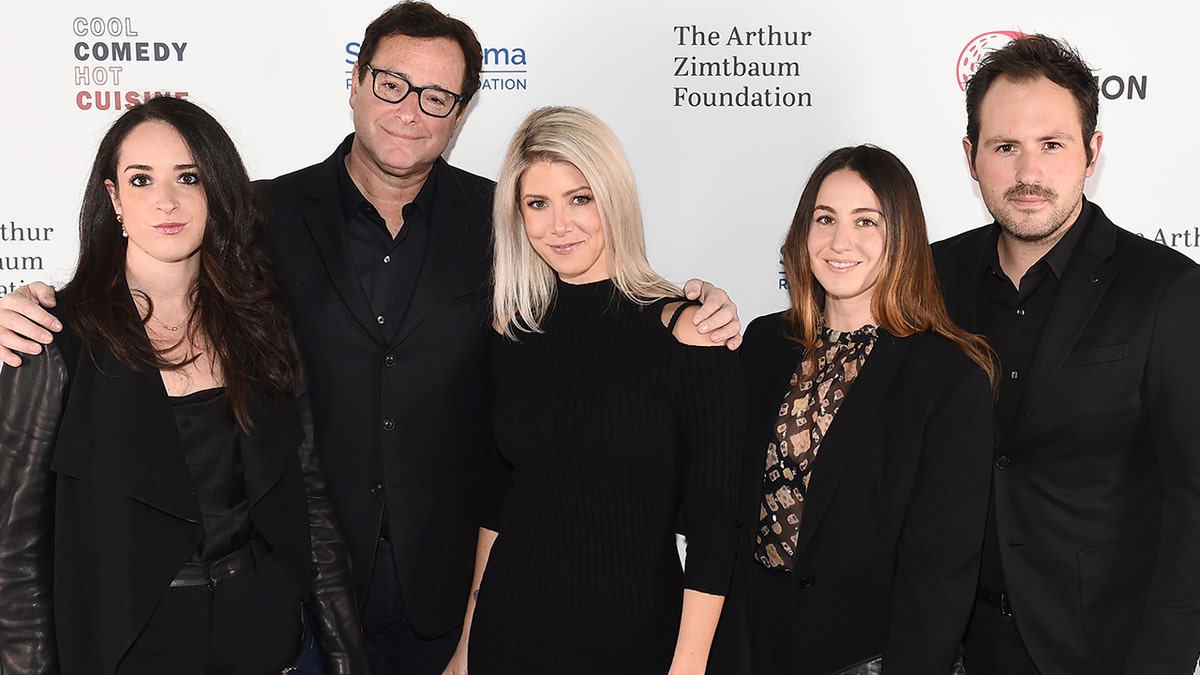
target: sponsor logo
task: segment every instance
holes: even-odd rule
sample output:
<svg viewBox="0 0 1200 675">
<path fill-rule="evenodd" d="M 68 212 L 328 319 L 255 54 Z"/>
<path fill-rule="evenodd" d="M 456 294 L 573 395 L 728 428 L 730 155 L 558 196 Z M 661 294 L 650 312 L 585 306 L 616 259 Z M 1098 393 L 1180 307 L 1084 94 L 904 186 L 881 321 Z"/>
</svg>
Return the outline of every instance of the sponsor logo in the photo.
<svg viewBox="0 0 1200 675">
<path fill-rule="evenodd" d="M 1001 48 L 1013 40 L 1023 37 L 1023 33 L 1008 31 L 994 31 L 983 33 L 973 38 L 965 45 L 957 60 L 956 79 L 960 90 L 965 91 L 967 81 L 974 75 L 982 59 L 989 53 Z"/>
<path fill-rule="evenodd" d="M 154 65 L 181 62 L 185 60 L 189 43 L 175 39 L 146 39 L 135 29 L 133 17 L 76 17 L 72 22 L 72 57 L 79 64 L 73 67 L 73 82 L 76 89 L 75 102 L 78 109 L 88 111 L 118 111 L 132 107 L 155 97 L 168 96 L 187 99 L 188 91 L 143 88 L 137 85 L 137 74 Z"/>
<path fill-rule="evenodd" d="M 980 34 L 968 41 L 960 53 L 956 63 L 956 80 L 960 90 L 965 91 L 966 85 L 977 70 L 981 61 L 990 53 L 1003 47 L 1012 41 L 1026 36 L 1026 34 L 1012 31 L 993 31 Z M 1148 75 L 1098 74 L 1096 78 L 1100 96 L 1107 100 L 1130 99 L 1146 100 L 1147 95 Z"/>
<path fill-rule="evenodd" d="M 506 46 L 504 47 L 484 47 L 483 52 L 483 68 L 481 72 L 480 91 L 525 91 L 528 86 L 528 58 L 526 48 Z M 351 89 L 351 79 L 354 65 L 357 61 L 361 43 L 357 41 L 352 41 L 345 44 L 343 61 L 346 90 Z"/>
<path fill-rule="evenodd" d="M 671 74 L 672 78 L 687 78 L 682 84 L 672 86 L 672 108 L 784 108 L 813 107 L 812 92 L 796 90 L 795 80 L 804 74 L 798 51 L 809 47 L 814 32 L 790 29 L 769 24 L 765 26 L 731 26 L 723 28 L 701 27 L 695 24 L 672 25 L 672 46 L 689 52 L 672 56 Z"/>
<path fill-rule="evenodd" d="M 44 278 L 46 268 L 43 256 L 30 253 L 43 248 L 51 241 L 56 239 L 54 226 L 22 225 L 11 219 L 6 222 L 0 222 L 0 278 L 0 298 L 28 282 L 24 277 L 12 278 L 12 273 L 29 273 L 35 278 Z"/>
</svg>

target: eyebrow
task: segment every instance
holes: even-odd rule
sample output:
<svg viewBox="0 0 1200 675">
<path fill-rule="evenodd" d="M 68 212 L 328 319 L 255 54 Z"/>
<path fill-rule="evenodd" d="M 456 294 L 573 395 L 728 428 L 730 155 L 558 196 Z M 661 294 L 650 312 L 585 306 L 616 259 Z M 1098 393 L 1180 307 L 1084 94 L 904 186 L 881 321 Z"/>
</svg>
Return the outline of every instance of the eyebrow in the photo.
<svg viewBox="0 0 1200 675">
<path fill-rule="evenodd" d="M 136 170 L 147 171 L 151 171 L 154 169 L 150 165 L 138 164 L 132 164 L 125 167 L 124 171 Z M 198 168 L 197 164 L 178 164 L 174 166 L 174 170 L 179 171 Z"/>
<path fill-rule="evenodd" d="M 1073 139 L 1074 137 L 1071 132 L 1063 131 L 1057 131 L 1043 135 L 1037 138 L 1036 142 L 1040 143 L 1053 140 Z M 989 138 L 981 139 L 981 143 L 1000 144 L 1008 144 L 1019 145 L 1022 140 L 1002 135 L 998 135 Z"/>
<path fill-rule="evenodd" d="M 569 196 L 582 191 L 591 191 L 590 186 L 585 184 L 581 186 L 568 190 L 563 193 L 563 196 Z M 532 198 L 547 199 L 546 195 L 530 193 L 521 194 L 523 198 Z"/>
<path fill-rule="evenodd" d="M 408 74 L 397 71 L 380 68 L 374 68 L 374 70 L 405 79 L 413 86 L 417 86 L 423 88 L 431 88 L 454 94 L 455 92 L 447 88 L 443 85 L 439 83 L 435 83 L 423 85 L 419 85 L 414 82 L 414 78 Z"/>
<path fill-rule="evenodd" d="M 874 213 L 881 216 L 884 214 L 880 210 L 870 207 L 858 207 L 851 210 L 851 214 L 870 213 Z M 818 204 L 814 207 L 814 211 L 822 210 L 836 213 L 837 211 L 832 207 Z"/>
</svg>

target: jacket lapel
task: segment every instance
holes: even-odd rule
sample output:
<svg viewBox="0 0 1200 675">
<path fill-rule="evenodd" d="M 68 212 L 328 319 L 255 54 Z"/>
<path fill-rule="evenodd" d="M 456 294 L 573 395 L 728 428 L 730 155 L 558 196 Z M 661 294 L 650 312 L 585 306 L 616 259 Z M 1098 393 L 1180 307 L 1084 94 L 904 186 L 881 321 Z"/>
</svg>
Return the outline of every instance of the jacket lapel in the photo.
<svg viewBox="0 0 1200 675">
<path fill-rule="evenodd" d="M 84 350 L 73 375 L 70 393 L 52 463 L 56 473 L 95 485 L 138 501 L 183 520 L 199 523 L 201 516 L 190 473 L 185 461 L 177 428 L 161 378 L 156 371 L 141 373 L 128 370 L 107 350 L 99 349 L 94 363 Z"/>
<path fill-rule="evenodd" d="M 1008 438 L 1015 438 L 1024 424 L 1039 404 L 1047 388 L 1057 375 L 1068 355 L 1078 341 L 1116 275 L 1116 270 L 1105 262 L 1115 249 L 1116 228 L 1094 204 L 1095 213 L 1090 228 L 1073 253 L 1065 271 L 1061 287 L 1046 322 L 1029 371 L 1030 377 Z"/>
<path fill-rule="evenodd" d="M 810 483 L 805 498 L 804 510 L 798 534 L 796 558 L 801 557 L 826 511 L 838 486 L 841 476 L 858 449 L 863 433 L 879 410 L 882 402 L 911 344 L 909 340 L 895 337 L 880 329 L 877 341 L 861 372 L 835 416 L 821 444 Z"/>
<path fill-rule="evenodd" d="M 436 198 L 429 216 L 430 236 L 410 301 L 406 312 L 397 331 L 394 343 L 402 341 L 418 326 L 443 294 L 446 282 L 454 270 L 459 259 L 459 252 L 468 228 L 470 217 L 466 212 L 467 197 L 464 186 L 453 172 L 448 170 L 445 161 L 439 158 L 438 165 L 434 170 L 438 172 Z"/>
<path fill-rule="evenodd" d="M 281 397 L 262 398 L 252 413 L 254 428 L 253 436 L 239 431 L 242 454 L 242 463 L 248 503 L 252 506 L 264 496 L 281 478 L 290 459 L 298 458 L 298 448 L 303 440 L 302 423 L 293 399 Z"/>
<path fill-rule="evenodd" d="M 343 161 L 341 147 L 323 165 L 306 188 L 306 196 L 310 204 L 304 215 L 305 224 L 323 261 L 325 269 L 336 291 L 359 325 L 381 345 L 386 344 L 382 331 L 371 311 L 361 284 L 358 279 L 349 252 L 344 231 L 345 223 L 341 210 L 338 188 L 340 168 L 337 164 Z"/>
</svg>

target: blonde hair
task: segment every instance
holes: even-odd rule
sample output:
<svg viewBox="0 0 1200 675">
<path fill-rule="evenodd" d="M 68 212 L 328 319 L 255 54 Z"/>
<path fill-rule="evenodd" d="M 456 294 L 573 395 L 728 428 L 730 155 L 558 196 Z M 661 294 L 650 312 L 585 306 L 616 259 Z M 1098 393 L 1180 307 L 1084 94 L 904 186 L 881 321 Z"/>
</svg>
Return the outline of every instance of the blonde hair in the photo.
<svg viewBox="0 0 1200 675">
<path fill-rule="evenodd" d="M 520 183 L 526 171 L 533 165 L 544 162 L 570 163 L 584 176 L 596 200 L 604 236 L 608 273 L 618 291 L 637 304 L 646 304 L 665 297 L 680 297 L 680 289 L 653 271 L 646 256 L 641 213 L 632 169 L 616 136 L 606 124 L 590 112 L 574 107 L 545 107 L 530 112 L 513 137 L 500 170 L 493 210 L 495 244 L 493 265 L 495 283 L 493 303 L 494 320 L 509 338 L 515 339 L 518 332 L 541 332 L 540 324 L 556 297 L 556 274 L 536 252 L 528 241 L 520 211 Z"/>
</svg>

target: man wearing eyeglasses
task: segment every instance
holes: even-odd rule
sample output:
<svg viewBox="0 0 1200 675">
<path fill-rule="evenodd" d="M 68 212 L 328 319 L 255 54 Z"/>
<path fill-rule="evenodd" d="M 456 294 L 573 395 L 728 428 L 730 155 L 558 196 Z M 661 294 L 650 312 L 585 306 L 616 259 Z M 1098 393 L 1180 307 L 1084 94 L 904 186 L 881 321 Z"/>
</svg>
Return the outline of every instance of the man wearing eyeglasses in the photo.
<svg viewBox="0 0 1200 675">
<path fill-rule="evenodd" d="M 268 218 L 262 245 L 272 259 L 287 298 L 308 379 L 315 432 L 328 491 L 348 546 L 373 674 L 441 674 L 458 642 L 472 575 L 477 535 L 490 485 L 501 474 L 492 449 L 488 373 L 491 260 L 491 210 L 494 182 L 450 166 L 442 157 L 480 83 L 483 50 L 470 27 L 422 2 L 403 2 L 388 9 L 367 27 L 352 76 L 350 100 L 355 130 L 325 162 L 260 184 L 267 196 Z M 15 352 L 35 354 L 61 325 L 32 300 L 53 305 L 52 288 L 25 287 L 0 299 L 0 359 L 11 366 L 20 365 Z M 697 316 L 711 327 L 714 341 L 740 342 L 736 310 L 723 292 L 703 283 L 706 303 Z M 694 280 L 688 284 L 694 298 L 703 284 Z"/>
<path fill-rule="evenodd" d="M 490 289 L 490 216 L 493 182 L 451 166 L 441 157 L 462 121 L 464 111 L 479 86 L 482 50 L 470 27 L 423 3 L 401 3 L 388 9 L 367 27 L 350 81 L 354 131 L 325 162 L 264 183 L 270 217 L 264 244 L 276 265 L 289 299 L 308 377 L 317 439 L 330 496 L 349 550 L 372 673 L 442 673 L 456 645 L 469 589 L 482 502 L 499 467 L 493 456 L 487 391 Z"/>
<path fill-rule="evenodd" d="M 422 2 L 393 5 L 367 28 L 351 78 L 350 100 L 355 131 L 326 162 L 265 183 L 272 217 L 265 243 L 288 289 L 312 393 L 318 443 L 331 497 L 350 550 L 372 673 L 442 673 L 458 641 L 473 570 L 477 536 L 489 487 L 501 473 L 492 448 L 487 358 L 490 341 L 492 181 L 455 168 L 442 158 L 480 82 L 482 49 L 470 27 Z M 736 315 L 731 306 L 709 322 L 736 336 Z M 726 301 L 718 291 L 712 309 Z"/>
</svg>

